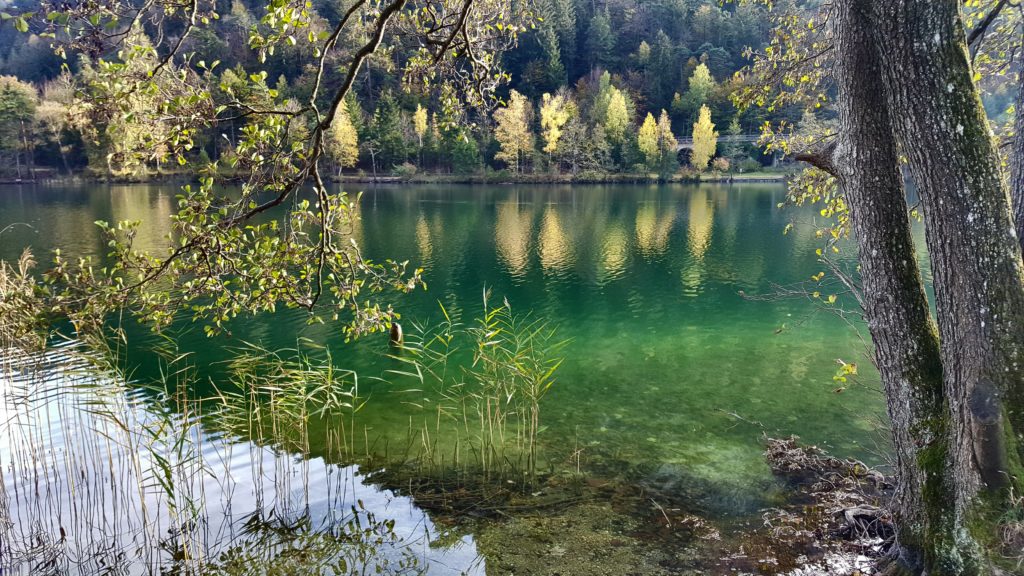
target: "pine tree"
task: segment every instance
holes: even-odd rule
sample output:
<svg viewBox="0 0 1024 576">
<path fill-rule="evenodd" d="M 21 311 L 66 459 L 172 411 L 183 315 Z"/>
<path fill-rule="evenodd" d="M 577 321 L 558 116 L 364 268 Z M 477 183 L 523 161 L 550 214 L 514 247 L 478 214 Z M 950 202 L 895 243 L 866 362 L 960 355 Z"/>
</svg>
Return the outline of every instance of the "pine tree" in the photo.
<svg viewBox="0 0 1024 576">
<path fill-rule="evenodd" d="M 612 59 L 612 51 L 615 45 L 615 38 L 611 26 L 610 17 L 607 10 L 596 11 L 590 22 L 587 32 L 586 51 L 587 63 L 592 71 L 601 66 L 608 66 Z"/>
<path fill-rule="evenodd" d="M 544 20 L 538 28 L 536 33 L 545 57 L 544 68 L 544 80 L 547 85 L 554 87 L 564 85 L 567 80 L 566 69 L 563 63 L 558 33 L 554 28 L 554 20 L 549 18 Z"/>
<path fill-rule="evenodd" d="M 694 125 L 693 132 L 693 147 L 691 155 L 691 164 L 697 171 L 704 171 L 715 154 L 717 146 L 717 139 L 719 135 L 715 130 L 715 126 L 712 122 L 710 109 L 705 105 L 700 108 L 698 120 Z"/>
<path fill-rule="evenodd" d="M 641 41 L 636 54 L 637 62 L 640 66 L 645 67 L 649 64 L 651 55 L 651 48 L 649 44 L 645 41 Z"/>
<path fill-rule="evenodd" d="M 716 85 L 708 67 L 704 62 L 697 65 L 689 79 L 688 84 L 688 89 L 683 99 L 683 104 L 690 118 L 694 117 L 702 106 L 706 104 L 710 98 L 714 90 Z"/>
<path fill-rule="evenodd" d="M 481 160 L 478 143 L 467 130 L 460 128 L 446 130 L 443 134 L 441 144 L 443 150 L 447 152 L 452 172 L 459 174 L 470 174 L 476 172 L 480 168 Z"/>
<path fill-rule="evenodd" d="M 370 145 L 377 149 L 372 154 L 380 159 L 380 164 L 384 167 L 389 169 L 406 161 L 409 151 L 402 129 L 402 113 L 397 101 L 391 92 L 385 92 L 379 102 L 372 121 Z"/>
<path fill-rule="evenodd" d="M 605 71 L 598 79 L 597 85 L 589 111 L 590 119 L 592 124 L 604 124 L 612 92 L 611 77 L 609 72 Z"/>
<path fill-rule="evenodd" d="M 675 48 L 671 40 L 663 30 L 659 30 L 656 36 L 654 45 L 651 51 L 650 68 L 653 72 L 648 89 L 648 99 L 660 106 L 668 105 L 668 101 L 672 96 L 674 87 L 678 85 L 680 79 L 678 61 Z"/>
<path fill-rule="evenodd" d="M 572 72 L 571 77 L 578 77 L 574 70 L 575 60 L 578 52 L 577 37 L 577 26 L 575 5 L 573 0 L 547 0 L 551 7 L 550 11 L 552 24 L 558 35 L 562 66 L 563 70 L 568 73 Z"/>
<path fill-rule="evenodd" d="M 730 122 L 727 133 L 732 140 L 723 146 L 723 155 L 730 160 L 731 165 L 737 165 L 745 156 L 744 150 L 745 145 L 737 139 L 742 135 L 742 129 L 737 116 Z"/>
</svg>

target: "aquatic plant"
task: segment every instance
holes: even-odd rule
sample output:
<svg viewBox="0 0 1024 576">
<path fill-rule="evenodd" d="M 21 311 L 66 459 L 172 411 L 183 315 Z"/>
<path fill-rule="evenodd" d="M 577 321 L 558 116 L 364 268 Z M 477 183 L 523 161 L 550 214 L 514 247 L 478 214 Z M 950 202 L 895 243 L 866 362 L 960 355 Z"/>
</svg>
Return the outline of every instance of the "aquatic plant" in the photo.
<svg viewBox="0 0 1024 576">
<path fill-rule="evenodd" d="M 567 342 L 557 340 L 555 330 L 545 321 L 527 314 L 516 315 L 507 301 L 497 307 L 488 307 L 488 292 L 484 293 L 483 316 L 470 326 L 464 326 L 440 305 L 444 320 L 432 329 L 417 323 L 407 344 L 400 352 L 391 355 L 403 368 L 390 371 L 393 376 L 414 378 L 421 386 L 432 388 L 440 397 L 434 429 L 435 437 L 443 433 L 442 420 L 454 424 L 449 430 L 456 434 L 452 463 L 457 467 L 466 461 L 463 451 L 467 452 L 487 480 L 517 479 L 528 485 L 536 480 L 539 462 L 539 435 L 541 431 L 541 401 L 555 382 L 555 374 L 563 360 L 556 355 Z M 439 455 L 434 453 L 435 442 L 429 440 L 430 428 L 424 424 L 420 431 L 422 442 L 421 458 L 432 464 Z M 467 442 L 461 443 L 461 434 L 465 435 Z"/>
<path fill-rule="evenodd" d="M 115 353 L 95 356 L 96 344 L 69 343 L 33 355 L 10 347 L 0 348 L 0 506 L 0 572 L 15 574 L 183 573 L 248 574 L 293 573 L 297 566 L 312 572 L 400 574 L 419 574 L 426 569 L 418 542 L 429 536 L 396 529 L 394 521 L 363 505 L 358 478 L 356 468 L 294 456 L 309 444 L 311 423 L 326 410 L 356 409 L 356 383 L 325 360 L 247 346 L 229 367 L 227 381 L 213 397 L 200 397 L 195 393 L 198 377 L 190 357 L 165 346 L 158 357 L 159 376 L 151 382 L 135 382 L 114 365 Z M 328 445 L 354 445 L 342 434 L 328 430 Z M 322 480 L 311 484 L 311 474 Z"/>
<path fill-rule="evenodd" d="M 232 351 L 231 359 L 225 362 L 228 376 L 226 386 L 218 386 L 216 395 L 212 400 L 217 408 L 219 426 L 259 442 L 270 441 L 304 452 L 309 452 L 309 424 L 327 418 L 343 427 L 328 436 L 328 444 L 334 444 L 331 455 L 352 457 L 355 453 L 355 414 L 363 407 L 365 400 L 359 399 L 359 375 L 353 371 L 336 367 L 330 350 L 301 338 L 295 348 L 274 350 L 252 343 L 246 343 Z M 345 415 L 350 423 L 345 431 Z"/>
</svg>

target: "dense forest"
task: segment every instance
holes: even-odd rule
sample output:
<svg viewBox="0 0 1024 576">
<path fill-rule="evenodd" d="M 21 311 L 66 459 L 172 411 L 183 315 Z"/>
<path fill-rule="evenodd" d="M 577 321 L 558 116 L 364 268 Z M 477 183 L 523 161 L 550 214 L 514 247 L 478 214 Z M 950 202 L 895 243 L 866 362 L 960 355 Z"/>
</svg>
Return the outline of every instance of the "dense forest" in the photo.
<svg viewBox="0 0 1024 576">
<path fill-rule="evenodd" d="M 399 36 L 385 40 L 384 49 L 370 57 L 329 136 L 328 154 L 336 173 L 361 171 L 366 174 L 469 173 L 497 170 L 519 173 L 567 174 L 625 172 L 673 176 L 680 168 L 757 171 L 765 160 L 747 134 L 757 134 L 766 119 L 799 119 L 799 112 L 752 107 L 740 114 L 732 100 L 736 73 L 749 64 L 754 51 L 768 43 L 770 19 L 760 3 L 722 3 L 712 0 L 605 1 L 545 0 L 539 4 L 529 27 L 499 59 L 508 81 L 500 88 L 495 106 L 463 111 L 456 120 L 441 91 L 415 90 L 402 83 L 402 72 L 417 48 Z M 97 67 L 119 62 L 119 54 L 55 52 L 51 38 L 42 30 L 19 31 L 12 20 L 0 27 L 0 144 L 8 177 L 26 177 L 31 166 L 43 173 L 67 173 L 86 170 L 93 175 L 139 177 L 178 169 L 157 147 L 146 162 L 133 161 L 131 151 L 151 144 L 156 122 L 142 113 L 102 122 L 76 104 L 76 97 L 104 79 Z M 284 43 L 262 62 L 251 46 L 251 33 L 266 27 L 266 9 L 259 0 L 218 0 L 213 21 L 183 38 L 180 54 L 207 69 L 200 80 L 223 105 L 238 99 L 255 108 L 273 101 L 296 102 L 308 99 L 317 70 L 300 55 L 301 48 Z M 190 160 L 219 160 L 219 170 L 230 172 L 245 118 L 209 127 L 197 136 Z M 327 29 L 342 17 L 346 7 L 342 0 L 318 0 L 311 5 L 311 30 Z M 150 41 L 158 25 L 144 22 L 130 30 L 142 45 L 164 44 Z M 133 94 L 131 105 L 141 111 L 152 107 L 157 95 Z M 325 70 L 325 82 L 337 84 L 344 72 L 336 67 Z M 30 3 L 18 5 L 18 11 L 34 11 Z M 162 58 L 158 48 L 147 58 Z"/>
</svg>

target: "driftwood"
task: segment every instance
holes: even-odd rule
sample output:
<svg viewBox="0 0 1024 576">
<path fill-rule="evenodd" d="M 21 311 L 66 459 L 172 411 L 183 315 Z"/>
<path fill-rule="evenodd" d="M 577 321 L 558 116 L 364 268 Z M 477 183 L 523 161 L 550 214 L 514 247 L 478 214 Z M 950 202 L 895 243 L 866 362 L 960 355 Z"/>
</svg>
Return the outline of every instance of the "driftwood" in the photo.
<svg viewBox="0 0 1024 576">
<path fill-rule="evenodd" d="M 893 485 L 883 474 L 858 460 L 835 458 L 817 447 L 801 445 L 797 436 L 779 439 L 767 439 L 766 458 L 774 473 L 787 479 L 795 493 L 811 500 L 811 506 L 803 506 L 803 510 L 778 511 L 772 518 L 786 520 L 788 525 L 802 526 L 803 530 L 815 532 L 824 546 L 830 541 L 840 548 L 846 547 L 868 555 L 883 556 L 895 540 L 895 529 L 891 516 L 883 505 L 892 496 Z"/>
<path fill-rule="evenodd" d="M 873 506 L 862 505 L 843 509 L 836 512 L 836 517 L 842 521 L 841 525 L 832 531 L 832 536 L 842 538 L 846 540 L 856 540 L 879 539 L 886 542 L 894 536 L 894 528 L 891 519 L 884 510 Z"/>
</svg>

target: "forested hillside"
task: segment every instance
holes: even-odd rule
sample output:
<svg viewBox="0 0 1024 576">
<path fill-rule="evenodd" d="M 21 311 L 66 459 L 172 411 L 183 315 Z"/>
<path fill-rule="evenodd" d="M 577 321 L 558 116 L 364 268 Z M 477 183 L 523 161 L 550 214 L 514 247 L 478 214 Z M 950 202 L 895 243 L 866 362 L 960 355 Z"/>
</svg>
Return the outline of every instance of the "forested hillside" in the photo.
<svg viewBox="0 0 1024 576">
<path fill-rule="evenodd" d="M 760 154 L 743 134 L 756 134 L 765 120 L 784 118 L 787 112 L 754 107 L 740 115 L 731 100 L 736 75 L 768 41 L 770 18 L 761 3 L 721 3 L 716 0 L 540 0 L 530 23 L 511 49 L 497 56 L 507 79 L 497 90 L 497 107 L 458 110 L 460 103 L 438 90 L 413 89 L 402 84 L 402 74 L 418 47 L 399 34 L 384 38 L 384 49 L 369 58 L 329 135 L 328 154 L 336 173 L 477 173 L 485 170 L 561 174 L 625 172 L 671 176 L 685 163 L 695 170 L 758 170 Z M 140 112 L 104 119 L 76 103 L 75 94 L 94 93 L 105 77 L 103 67 L 122 62 L 123 56 L 84 46 L 76 53 L 55 54 L 49 33 L 62 34 L 33 20 L 6 19 L 0 27 L 0 137 L 6 177 L 27 177 L 30 166 L 54 173 L 85 170 L 98 175 L 142 177 L 178 169 L 159 144 L 158 123 L 149 113 L 159 96 L 134 93 L 128 106 Z M 241 102 L 255 109 L 276 102 L 305 102 L 318 72 L 303 55 L 304 43 L 281 43 L 261 61 L 257 43 L 270 31 L 264 3 L 258 0 L 217 0 L 208 26 L 196 26 L 182 39 L 173 37 L 166 24 L 143 21 L 126 31 L 154 50 L 142 57 L 156 63 L 168 46 L 183 42 L 181 50 L 203 74 L 195 82 L 205 85 L 219 105 Z M 231 172 L 246 118 L 242 115 L 198 131 L 190 160 L 217 160 L 220 172 Z M 349 8 L 344 0 L 315 0 L 310 7 L 309 35 L 328 30 Z M 4 8 L 9 15 L 40 11 L 33 1 Z M 337 85 L 345 75 L 338 66 L 324 70 L 326 85 Z M 367 10 L 364 29 L 346 40 L 357 42 L 373 19 Z M 152 151 L 141 162 L 135 152 L 148 148 Z M 792 110 L 790 120 L 800 119 L 800 111 Z"/>
</svg>

